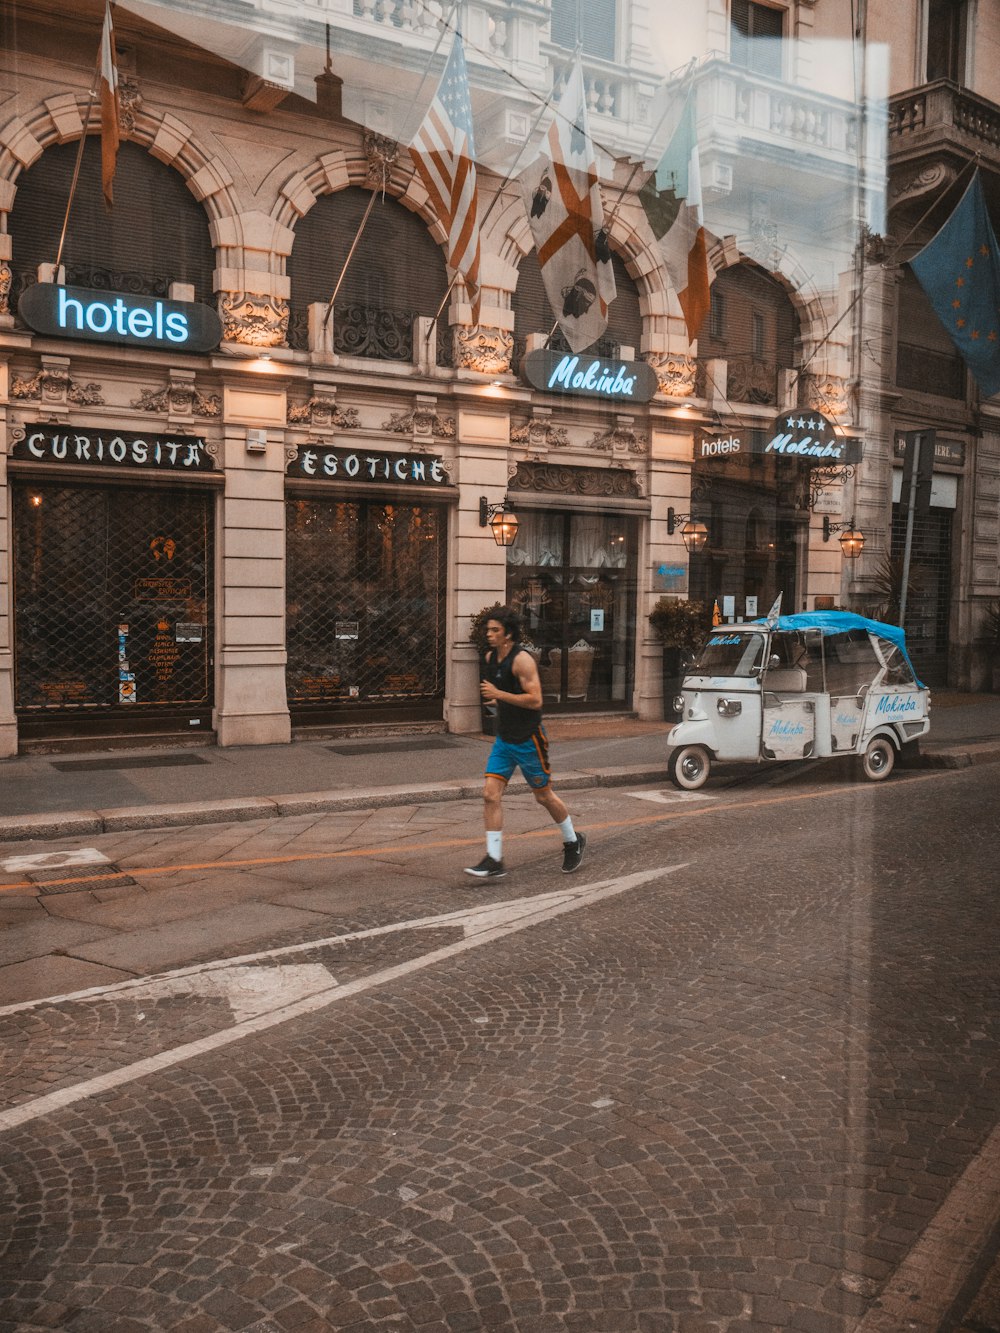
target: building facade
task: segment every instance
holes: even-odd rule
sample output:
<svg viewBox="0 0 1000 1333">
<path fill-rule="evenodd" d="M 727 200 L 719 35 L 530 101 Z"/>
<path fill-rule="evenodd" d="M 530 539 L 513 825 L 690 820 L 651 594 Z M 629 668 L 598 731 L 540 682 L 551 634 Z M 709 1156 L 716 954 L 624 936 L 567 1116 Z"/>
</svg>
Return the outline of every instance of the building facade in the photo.
<svg viewBox="0 0 1000 1333">
<path fill-rule="evenodd" d="M 659 596 L 697 597 L 732 618 L 826 604 L 875 610 L 892 600 L 880 566 L 899 548 L 899 443 L 910 430 L 936 428 L 938 466 L 931 506 L 918 527 L 917 662 L 933 681 L 975 688 L 986 670 L 978 622 L 998 588 L 1000 433 L 900 261 L 941 223 L 922 201 L 978 153 L 996 160 L 999 113 L 970 63 L 994 18 L 973 6 L 911 6 L 906 53 L 871 14 L 867 43 L 852 40 L 833 4 L 709 0 L 682 20 L 643 3 L 467 3 L 454 7 L 359 1 L 273 12 L 232 0 L 205 17 L 179 0 L 115 6 L 123 108 L 113 210 L 103 206 L 91 74 L 104 8 L 93 1 L 68 18 L 43 4 L 3 2 L 0 122 L 0 748 L 95 738 L 214 737 L 221 745 L 286 742 L 302 728 L 392 725 L 479 731 L 478 654 L 468 637 L 472 615 L 501 599 L 518 605 L 539 658 L 548 708 L 662 715 L 661 650 L 646 619 Z M 580 40 L 618 293 L 604 338 L 570 367 L 543 287 L 518 180 Z M 444 234 L 407 150 L 443 62 L 439 50 L 457 20 L 464 33 L 478 143 L 484 299 L 479 324 L 445 264 Z M 713 282 L 711 310 L 693 344 L 638 195 L 689 92 L 695 99 Z M 948 73 L 935 68 L 944 9 L 962 11 Z M 490 523 L 500 505 L 519 519 L 514 545 L 497 545 Z M 846 561 L 836 535 L 851 526 L 866 534 L 862 558 Z M 682 534 L 694 522 L 708 529 L 704 549 L 688 551 Z"/>
</svg>

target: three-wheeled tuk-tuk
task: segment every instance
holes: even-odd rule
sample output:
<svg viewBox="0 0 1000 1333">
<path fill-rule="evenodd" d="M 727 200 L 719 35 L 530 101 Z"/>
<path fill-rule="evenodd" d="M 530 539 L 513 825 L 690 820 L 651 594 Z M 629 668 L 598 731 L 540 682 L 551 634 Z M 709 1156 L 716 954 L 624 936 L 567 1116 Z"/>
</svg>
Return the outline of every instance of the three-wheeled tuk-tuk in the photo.
<svg viewBox="0 0 1000 1333">
<path fill-rule="evenodd" d="M 758 762 L 855 756 L 864 776 L 875 782 L 889 777 L 901 749 L 929 731 L 930 692 L 917 678 L 908 655 L 902 629 L 847 612 L 825 611 L 770 618 L 716 627 L 685 674 L 675 708 L 682 718 L 668 734 L 670 778 L 680 789 L 696 790 L 706 782 L 713 762 Z"/>
</svg>

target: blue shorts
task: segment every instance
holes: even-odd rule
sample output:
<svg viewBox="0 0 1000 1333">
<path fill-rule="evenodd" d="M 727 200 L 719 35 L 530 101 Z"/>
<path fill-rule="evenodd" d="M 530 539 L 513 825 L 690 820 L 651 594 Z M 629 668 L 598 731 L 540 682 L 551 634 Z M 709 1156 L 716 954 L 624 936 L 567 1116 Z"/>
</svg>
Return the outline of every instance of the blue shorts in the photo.
<svg viewBox="0 0 1000 1333">
<path fill-rule="evenodd" d="M 550 782 L 550 768 L 547 737 L 543 726 L 539 726 L 538 730 L 525 742 L 508 742 L 498 737 L 495 740 L 486 765 L 486 776 L 496 776 L 507 782 L 519 766 L 528 785 L 534 789 L 544 789 Z"/>
</svg>

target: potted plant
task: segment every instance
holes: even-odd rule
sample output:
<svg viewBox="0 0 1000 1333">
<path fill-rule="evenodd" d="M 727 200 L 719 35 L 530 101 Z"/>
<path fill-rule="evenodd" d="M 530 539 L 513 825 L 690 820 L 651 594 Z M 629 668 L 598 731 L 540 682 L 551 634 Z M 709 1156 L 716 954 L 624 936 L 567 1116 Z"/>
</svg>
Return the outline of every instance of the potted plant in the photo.
<svg viewBox="0 0 1000 1333">
<path fill-rule="evenodd" d="M 685 666 L 701 645 L 711 626 L 712 612 L 705 602 L 664 596 L 658 599 L 649 616 L 649 621 L 663 645 L 663 703 L 665 720 L 675 720 L 677 715 L 672 702 L 680 686 Z"/>
</svg>

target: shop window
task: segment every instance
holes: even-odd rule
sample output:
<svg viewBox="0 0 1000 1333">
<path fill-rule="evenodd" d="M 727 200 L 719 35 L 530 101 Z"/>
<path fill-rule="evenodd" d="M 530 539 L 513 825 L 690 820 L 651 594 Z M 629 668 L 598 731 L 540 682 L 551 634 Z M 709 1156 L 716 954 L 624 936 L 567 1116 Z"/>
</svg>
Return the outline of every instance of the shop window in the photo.
<svg viewBox="0 0 1000 1333">
<path fill-rule="evenodd" d="M 287 689 L 292 711 L 318 721 L 324 716 L 357 716 L 369 721 L 389 712 L 417 717 L 440 717 L 444 688 L 446 522 L 443 508 L 434 505 L 308 497 L 287 500 Z"/>
<path fill-rule="evenodd" d="M 418 316 L 435 316 L 449 284 L 443 255 L 421 218 L 388 195 L 376 203 L 344 275 L 333 314 L 335 349 L 341 354 L 384 360 L 413 361 L 413 321 Z M 308 305 L 330 301 L 372 193 L 356 186 L 319 198 L 313 208 L 298 223 L 288 267 L 291 282 L 289 344 L 304 351 L 308 345 Z M 448 331 L 446 310 L 438 324 Z"/>
<path fill-rule="evenodd" d="M 24 727 L 67 716 L 118 717 L 128 725 L 140 715 L 149 726 L 155 716 L 182 717 L 187 727 L 192 715 L 207 724 L 212 700 L 212 495 L 165 487 L 74 486 L 62 481 L 18 481 L 13 488 L 16 705 Z"/>
<path fill-rule="evenodd" d="M 520 522 L 517 541 L 508 551 L 507 601 L 520 612 L 526 646 L 537 659 L 547 709 L 563 705 L 576 709 L 585 704 L 627 704 L 632 686 L 632 648 L 635 624 L 637 544 L 636 522 L 631 516 L 606 513 L 572 513 L 555 510 L 532 510 L 517 506 Z"/>
<path fill-rule="evenodd" d="M 730 49 L 732 63 L 743 67 L 755 73 L 777 78 L 782 76 L 782 42 L 784 23 L 784 11 L 750 0 L 732 0 L 730 27 Z"/>
<path fill-rule="evenodd" d="M 526 337 L 531 334 L 551 335 L 549 346 L 557 350 L 567 350 L 567 345 L 557 325 L 543 285 L 536 254 L 534 249 L 521 260 L 514 299 L 515 321 L 515 363 L 523 356 Z M 639 291 L 619 255 L 613 253 L 612 258 L 617 294 L 609 309 L 608 323 L 603 337 L 587 351 L 606 356 L 616 356 L 621 345 L 631 346 L 638 354 L 642 343 L 642 320 Z"/>
<path fill-rule="evenodd" d="M 908 269 L 904 269 L 898 287 L 898 307 L 896 357 L 896 383 L 898 387 L 955 399 L 964 399 L 966 382 L 964 363 L 916 278 Z"/>
<path fill-rule="evenodd" d="M 102 194 L 99 140 L 92 136 L 86 142 L 63 253 L 68 284 L 166 298 L 171 281 L 192 284 L 198 301 L 211 302 L 215 259 L 206 214 L 179 174 L 134 143 L 121 144 L 115 177 L 113 210 L 107 211 Z M 38 264 L 55 262 L 79 145 L 78 141 L 49 147 L 35 163 L 18 177 L 14 208 L 10 214 L 14 299 L 37 279 Z"/>
<path fill-rule="evenodd" d="M 579 42 L 584 53 L 610 61 L 615 60 L 616 46 L 617 0 L 552 0 L 550 34 L 552 43 L 573 51 Z"/>
<path fill-rule="evenodd" d="M 946 78 L 960 85 L 965 85 L 967 75 L 968 11 L 968 0 L 928 0 L 927 7 L 926 48 L 927 55 L 926 78 L 928 82 Z"/>
</svg>

